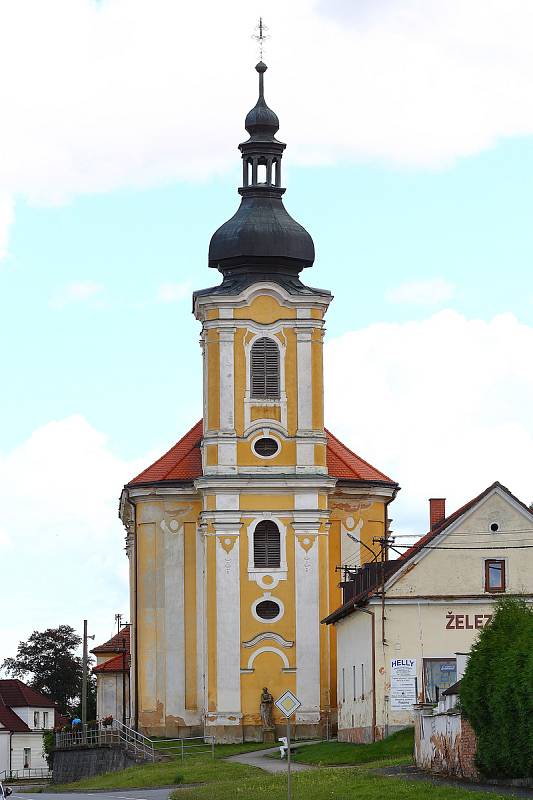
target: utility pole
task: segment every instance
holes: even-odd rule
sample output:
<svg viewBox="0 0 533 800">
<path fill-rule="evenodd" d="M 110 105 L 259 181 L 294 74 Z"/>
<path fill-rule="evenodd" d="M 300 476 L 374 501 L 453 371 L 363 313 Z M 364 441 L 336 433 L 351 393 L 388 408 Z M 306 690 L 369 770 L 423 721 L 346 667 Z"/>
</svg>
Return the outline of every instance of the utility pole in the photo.
<svg viewBox="0 0 533 800">
<path fill-rule="evenodd" d="M 85 618 L 83 625 L 83 653 L 82 690 L 82 725 L 85 726 L 87 722 L 87 664 L 88 656 L 87 633 L 87 621 Z"/>
</svg>

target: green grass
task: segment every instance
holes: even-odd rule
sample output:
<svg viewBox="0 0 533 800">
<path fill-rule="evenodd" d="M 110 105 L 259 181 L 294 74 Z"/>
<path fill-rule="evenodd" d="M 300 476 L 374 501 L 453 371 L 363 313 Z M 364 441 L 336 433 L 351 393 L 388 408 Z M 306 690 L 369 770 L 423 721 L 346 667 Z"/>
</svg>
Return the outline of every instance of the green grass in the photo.
<svg viewBox="0 0 533 800">
<path fill-rule="evenodd" d="M 429 782 L 416 783 L 396 778 L 379 777 L 371 774 L 365 769 L 356 767 L 352 769 L 319 768 L 294 774 L 292 782 L 292 800 L 383 800 L 390 798 L 397 800 L 504 800 L 504 796 L 483 792 L 473 794 L 468 789 L 457 788 L 446 785 L 435 785 Z M 287 800 L 287 784 L 285 775 L 226 773 L 217 777 L 216 782 L 209 782 L 205 785 L 175 790 L 171 795 L 172 800 Z"/>
<path fill-rule="evenodd" d="M 304 746 L 297 750 L 292 757 L 294 761 L 322 766 L 347 765 L 355 765 L 394 759 L 398 764 L 402 761 L 408 761 L 412 758 L 414 746 L 414 728 L 408 728 L 393 734 L 385 739 L 369 744 L 356 744 L 340 742 L 322 742 Z"/>
<path fill-rule="evenodd" d="M 67 784 L 50 786 L 50 791 L 74 791 L 80 789 L 128 789 L 175 785 L 179 783 L 192 783 L 208 780 L 210 775 L 213 778 L 232 770 L 233 765 L 242 770 L 250 769 L 244 766 L 228 764 L 220 759 L 243 752 L 265 749 L 265 745 L 261 743 L 243 743 L 241 744 L 215 745 L 215 761 L 211 758 L 210 754 L 204 753 L 192 756 L 186 756 L 182 763 L 180 756 L 165 761 L 131 767 L 120 771 L 107 773 Z M 163 744 L 164 740 L 160 740 L 159 744 Z"/>
</svg>

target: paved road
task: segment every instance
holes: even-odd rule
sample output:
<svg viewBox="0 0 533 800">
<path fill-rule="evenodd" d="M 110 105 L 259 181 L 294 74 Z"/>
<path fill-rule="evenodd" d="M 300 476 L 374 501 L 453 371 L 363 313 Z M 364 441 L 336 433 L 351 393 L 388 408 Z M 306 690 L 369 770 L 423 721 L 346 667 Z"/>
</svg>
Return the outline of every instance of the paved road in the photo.
<svg viewBox="0 0 533 800">
<path fill-rule="evenodd" d="M 226 758 L 225 760 L 241 763 L 250 766 L 258 767 L 269 773 L 278 773 L 287 771 L 287 760 L 279 758 L 279 746 L 268 750 L 254 751 L 240 754 Z M 291 772 L 297 772 L 315 768 L 309 765 L 302 764 L 291 761 Z M 298 747 L 308 744 L 316 744 L 316 742 L 297 742 Z M 278 758 L 270 758 L 267 754 L 277 753 Z"/>
<path fill-rule="evenodd" d="M 87 792 L 35 793 L 14 791 L 10 800 L 86 800 L 97 796 L 99 800 L 168 800 L 169 795 L 173 788 L 155 789 L 114 790 Z"/>
</svg>

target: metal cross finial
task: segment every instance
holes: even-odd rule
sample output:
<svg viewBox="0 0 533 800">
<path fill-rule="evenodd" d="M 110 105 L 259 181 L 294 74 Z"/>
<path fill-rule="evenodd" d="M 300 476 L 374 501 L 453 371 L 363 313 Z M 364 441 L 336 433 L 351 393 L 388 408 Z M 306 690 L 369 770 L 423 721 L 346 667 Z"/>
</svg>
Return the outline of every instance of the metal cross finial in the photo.
<svg viewBox="0 0 533 800">
<path fill-rule="evenodd" d="M 268 27 L 264 24 L 260 16 L 259 22 L 255 29 L 256 33 L 251 37 L 258 42 L 259 48 L 259 58 L 261 62 L 263 59 L 263 49 L 264 41 L 269 37 L 266 31 L 268 31 Z"/>
</svg>

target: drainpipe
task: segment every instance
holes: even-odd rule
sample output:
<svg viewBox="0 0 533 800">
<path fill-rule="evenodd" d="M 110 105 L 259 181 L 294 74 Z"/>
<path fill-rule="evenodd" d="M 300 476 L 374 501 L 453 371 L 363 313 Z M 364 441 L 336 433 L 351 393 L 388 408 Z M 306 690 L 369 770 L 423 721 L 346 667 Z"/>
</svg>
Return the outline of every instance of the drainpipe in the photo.
<svg viewBox="0 0 533 800">
<path fill-rule="evenodd" d="M 358 610 L 371 616 L 372 644 L 372 741 L 376 742 L 376 676 L 375 669 L 376 665 L 375 650 L 375 616 L 374 612 L 360 607 Z"/>
<path fill-rule="evenodd" d="M 9 771 L 11 775 L 12 767 L 12 739 L 13 733 L 14 732 L 10 731 L 9 752 Z"/>
</svg>

